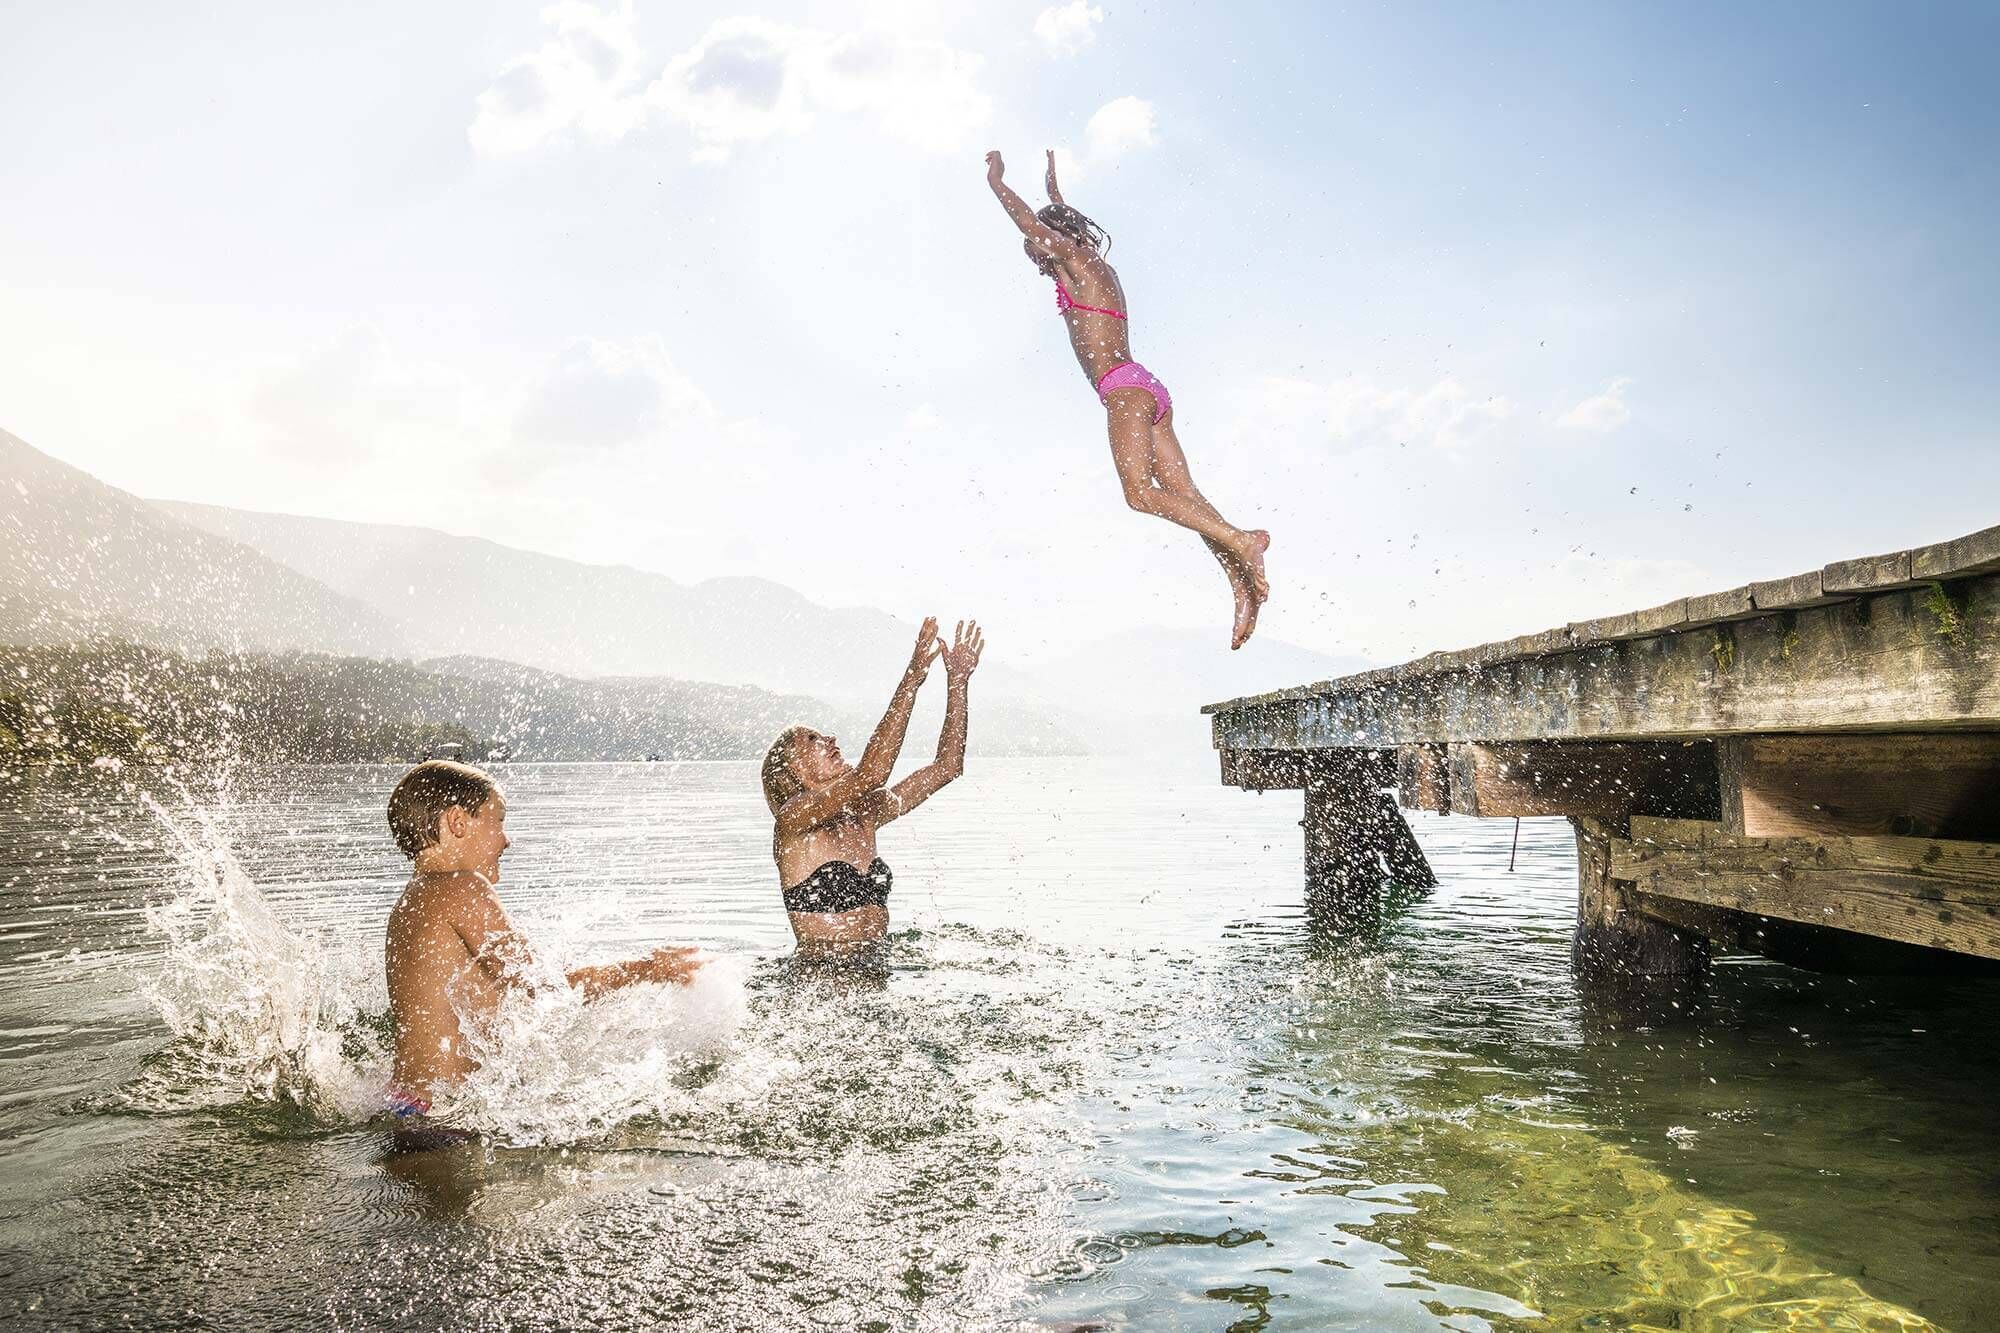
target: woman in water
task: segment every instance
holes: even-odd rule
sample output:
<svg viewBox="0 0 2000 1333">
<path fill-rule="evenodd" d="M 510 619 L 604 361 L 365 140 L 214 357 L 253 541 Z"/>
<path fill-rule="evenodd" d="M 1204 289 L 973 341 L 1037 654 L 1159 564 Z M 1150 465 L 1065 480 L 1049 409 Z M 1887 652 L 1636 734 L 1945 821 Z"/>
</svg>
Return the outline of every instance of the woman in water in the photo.
<svg viewBox="0 0 2000 1333">
<path fill-rule="evenodd" d="M 1226 521 L 1195 486 L 1174 429 L 1172 402 L 1165 386 L 1131 356 L 1125 298 L 1117 274 L 1102 256 L 1110 239 L 1100 227 L 1061 199 L 1053 153 L 1049 152 L 1045 186 L 1052 203 L 1036 212 L 1005 184 L 1001 154 L 987 153 L 988 183 L 1024 237 L 1024 249 L 1040 271 L 1055 281 L 1058 311 L 1064 316 L 1075 355 L 1106 408 L 1113 459 L 1129 506 L 1199 533 L 1228 576 L 1236 599 L 1231 648 L 1239 648 L 1253 633 L 1259 609 L 1268 596 L 1263 557 L 1271 539 L 1265 530 L 1242 530 Z"/>
<path fill-rule="evenodd" d="M 984 647 L 977 623 L 960 622 L 949 648 L 939 641 L 937 621 L 930 617 L 923 623 L 909 665 L 857 765 L 847 764 L 834 738 L 804 726 L 789 728 L 771 747 L 762 766 L 763 791 L 775 818 L 773 854 L 800 957 L 818 961 L 863 956 L 886 938 L 892 873 L 875 849 L 878 829 L 918 806 L 962 773 L 967 732 L 969 681 Z M 892 786 L 887 784 L 900 752 L 918 690 L 934 661 L 943 660 L 947 683 L 946 710 L 934 760 Z"/>
</svg>

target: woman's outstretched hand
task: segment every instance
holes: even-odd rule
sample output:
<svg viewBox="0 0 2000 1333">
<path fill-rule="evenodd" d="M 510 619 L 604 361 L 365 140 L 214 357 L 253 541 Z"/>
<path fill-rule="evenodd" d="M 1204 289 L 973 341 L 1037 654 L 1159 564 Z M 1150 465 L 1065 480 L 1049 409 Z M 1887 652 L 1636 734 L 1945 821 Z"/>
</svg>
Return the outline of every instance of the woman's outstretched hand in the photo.
<svg viewBox="0 0 2000 1333">
<path fill-rule="evenodd" d="M 997 186 L 1002 180 L 1004 175 L 1004 163 L 1001 154 L 997 149 L 986 153 L 987 173 L 988 184 Z"/>
<path fill-rule="evenodd" d="M 910 661 L 905 674 L 906 682 L 914 684 L 921 683 L 927 676 L 930 666 L 945 651 L 939 640 L 938 623 L 936 617 L 926 617 L 920 628 Z"/>
<path fill-rule="evenodd" d="M 1047 163 L 1045 177 L 1045 189 L 1052 202 L 1058 203 L 1062 202 L 1057 176 L 1057 165 L 1053 149 L 1047 149 L 1046 154 Z"/>
<path fill-rule="evenodd" d="M 939 652 L 945 666 L 948 685 L 961 686 L 967 681 L 978 664 L 983 648 L 983 634 L 975 621 L 957 623 L 951 647 L 947 648 L 940 646 Z"/>
</svg>

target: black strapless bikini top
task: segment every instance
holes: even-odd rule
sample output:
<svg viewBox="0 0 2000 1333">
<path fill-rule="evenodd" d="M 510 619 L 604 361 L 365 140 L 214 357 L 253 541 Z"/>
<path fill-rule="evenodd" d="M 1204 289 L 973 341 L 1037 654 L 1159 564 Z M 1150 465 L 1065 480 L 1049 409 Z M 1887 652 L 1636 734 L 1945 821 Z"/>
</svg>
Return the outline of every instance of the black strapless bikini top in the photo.
<svg viewBox="0 0 2000 1333">
<path fill-rule="evenodd" d="M 796 913 L 840 913 L 871 905 L 884 907 L 893 882 L 893 872 L 878 855 L 864 872 L 843 859 L 825 862 L 798 885 L 782 890 L 786 911 Z"/>
</svg>

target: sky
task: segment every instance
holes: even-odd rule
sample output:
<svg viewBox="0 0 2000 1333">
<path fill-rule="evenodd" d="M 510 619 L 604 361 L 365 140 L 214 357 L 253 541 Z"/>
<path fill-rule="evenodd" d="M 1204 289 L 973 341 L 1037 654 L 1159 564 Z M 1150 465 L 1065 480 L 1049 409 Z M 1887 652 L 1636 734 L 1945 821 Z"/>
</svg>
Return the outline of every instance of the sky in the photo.
<svg viewBox="0 0 2000 1333">
<path fill-rule="evenodd" d="M 1070 355 L 1053 299 L 985 185 L 984 151 L 1003 149 L 1014 187 L 1039 204 L 1042 149 L 1061 152 L 1067 197 L 1111 232 L 1137 356 L 1169 385 L 1195 478 L 1227 517 L 1274 533 L 1265 635 L 1387 662 L 1962 534 L 2000 521 L 1999 106 L 1987 84 L 2000 10 L 1951 4 L 1631 5 L 780 3 L 742 8 L 570 2 L 336 6 L 305 16 L 258 4 L 10 6 L 0 36 L 0 426 L 115 485 L 148 496 L 433 528 L 674 576 L 762 575 L 827 604 L 978 618 L 1023 661 L 1140 624 L 1212 628 L 1225 652 L 1229 590 L 1193 536 L 1124 508 L 1096 399 Z"/>
</svg>

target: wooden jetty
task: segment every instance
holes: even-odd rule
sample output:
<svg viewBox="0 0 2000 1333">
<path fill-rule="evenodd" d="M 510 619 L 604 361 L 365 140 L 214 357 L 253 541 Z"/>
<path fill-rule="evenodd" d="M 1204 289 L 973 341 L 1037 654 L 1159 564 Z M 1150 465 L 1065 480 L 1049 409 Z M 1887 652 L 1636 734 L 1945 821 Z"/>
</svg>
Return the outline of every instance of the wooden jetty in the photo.
<svg viewBox="0 0 2000 1333">
<path fill-rule="evenodd" d="M 1585 979 L 1685 978 L 1705 972 L 1711 951 L 1757 952 L 1811 965 L 1870 967 L 1889 955 L 1944 961 L 1911 947 L 2000 960 L 2000 526 L 1949 542 L 1862 559 L 1360 674 L 1207 706 L 1225 785 L 1303 791 L 1307 901 L 1316 915 L 1338 929 L 1371 920 L 1392 888 L 1435 883 L 1400 808 L 1480 816 L 1567 816 L 1576 831 L 1580 886 L 1574 957 Z"/>
</svg>

